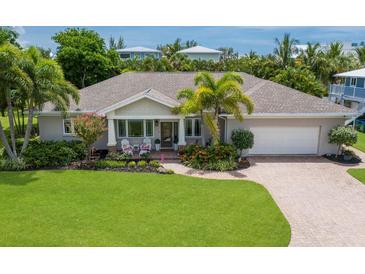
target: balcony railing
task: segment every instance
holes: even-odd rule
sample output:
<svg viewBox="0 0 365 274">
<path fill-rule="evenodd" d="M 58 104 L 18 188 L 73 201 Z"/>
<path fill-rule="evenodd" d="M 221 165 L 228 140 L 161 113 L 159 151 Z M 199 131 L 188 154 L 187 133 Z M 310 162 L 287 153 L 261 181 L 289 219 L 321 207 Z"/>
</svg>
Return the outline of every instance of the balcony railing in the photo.
<svg viewBox="0 0 365 274">
<path fill-rule="evenodd" d="M 365 88 L 363 88 L 348 86 L 336 84 L 332 84 L 331 86 L 330 84 L 330 95 L 334 95 L 357 99 L 363 99 L 361 100 L 362 102 L 365 98 Z"/>
</svg>

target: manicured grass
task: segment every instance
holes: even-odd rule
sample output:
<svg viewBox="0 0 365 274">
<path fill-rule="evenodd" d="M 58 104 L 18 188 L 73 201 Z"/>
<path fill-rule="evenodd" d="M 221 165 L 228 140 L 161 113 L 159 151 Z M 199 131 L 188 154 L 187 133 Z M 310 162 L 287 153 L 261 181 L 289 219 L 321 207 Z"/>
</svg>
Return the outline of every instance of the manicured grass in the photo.
<svg viewBox="0 0 365 274">
<path fill-rule="evenodd" d="M 270 195 L 263 186 L 249 181 L 212 180 L 176 175 L 165 175 L 138 173 L 126 173 L 95 171 L 50 171 L 0 172 L 0 246 L 287 246 L 290 239 L 290 226 Z"/>
<path fill-rule="evenodd" d="M 350 168 L 352 169 L 348 169 L 347 171 L 350 175 L 354 177 L 358 180 L 364 184 L 365 184 L 365 168 Z"/>
<path fill-rule="evenodd" d="M 357 143 L 352 146 L 354 147 L 364 152 L 365 152 L 365 133 L 357 131 L 358 135 L 358 139 Z"/>
</svg>

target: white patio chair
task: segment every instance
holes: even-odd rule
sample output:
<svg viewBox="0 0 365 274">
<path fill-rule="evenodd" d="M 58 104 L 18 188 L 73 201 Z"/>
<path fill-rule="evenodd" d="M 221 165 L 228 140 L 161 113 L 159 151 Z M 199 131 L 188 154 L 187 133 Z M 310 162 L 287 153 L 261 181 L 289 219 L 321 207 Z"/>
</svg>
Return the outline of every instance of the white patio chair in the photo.
<svg viewBox="0 0 365 274">
<path fill-rule="evenodd" d="M 140 150 L 139 154 L 140 156 L 146 153 L 150 153 L 152 146 L 151 139 L 147 138 L 146 137 L 143 141 L 143 142 L 140 146 Z"/>
<path fill-rule="evenodd" d="M 132 147 L 127 139 L 123 139 L 121 142 L 121 146 L 123 153 L 129 154 L 129 155 L 133 156 L 133 147 Z"/>
</svg>

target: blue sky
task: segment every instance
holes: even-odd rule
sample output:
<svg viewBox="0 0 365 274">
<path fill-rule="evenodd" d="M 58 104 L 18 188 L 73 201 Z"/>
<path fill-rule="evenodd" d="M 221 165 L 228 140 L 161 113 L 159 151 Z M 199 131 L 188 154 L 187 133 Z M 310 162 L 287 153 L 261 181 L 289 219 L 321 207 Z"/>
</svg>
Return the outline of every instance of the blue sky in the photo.
<svg viewBox="0 0 365 274">
<path fill-rule="evenodd" d="M 237 51 L 242 54 L 246 53 L 253 50 L 261 54 L 267 54 L 272 52 L 275 45 L 274 42 L 275 37 L 282 37 L 284 33 L 288 32 L 302 43 L 311 42 L 329 43 L 333 41 L 354 42 L 365 41 L 365 27 L 113 27 L 99 27 L 86 27 L 96 31 L 103 37 L 108 40 L 110 36 L 119 37 L 120 34 L 124 39 L 127 46 L 142 46 L 156 48 L 157 44 L 172 42 L 178 37 L 184 40 L 196 40 L 201 45 L 212 48 L 225 47 L 232 47 Z M 19 41 L 24 46 L 35 45 L 50 48 L 55 52 L 57 45 L 51 38 L 56 32 L 63 31 L 66 27 L 56 26 L 58 27 L 35 27 L 15 27 L 20 34 Z"/>
</svg>

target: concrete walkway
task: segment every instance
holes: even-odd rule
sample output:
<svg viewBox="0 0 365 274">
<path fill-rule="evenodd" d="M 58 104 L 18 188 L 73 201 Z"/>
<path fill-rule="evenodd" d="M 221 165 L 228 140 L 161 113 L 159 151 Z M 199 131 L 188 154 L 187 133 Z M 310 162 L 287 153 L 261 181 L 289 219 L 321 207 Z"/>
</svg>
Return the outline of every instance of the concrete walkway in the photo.
<svg viewBox="0 0 365 274">
<path fill-rule="evenodd" d="M 250 161 L 252 166 L 246 170 L 229 172 L 204 172 L 191 169 L 176 163 L 165 164 L 166 168 L 173 169 L 177 174 L 216 179 L 239 179 L 252 180 L 261 184 L 269 191 L 291 225 L 292 236 L 290 246 L 365 246 L 365 185 L 355 179 L 346 172 L 351 167 L 365 167 L 364 163 L 357 165 L 342 165 L 331 162 L 321 157 L 251 157 Z M 365 160 L 365 154 L 356 150 L 357 154 Z"/>
</svg>

